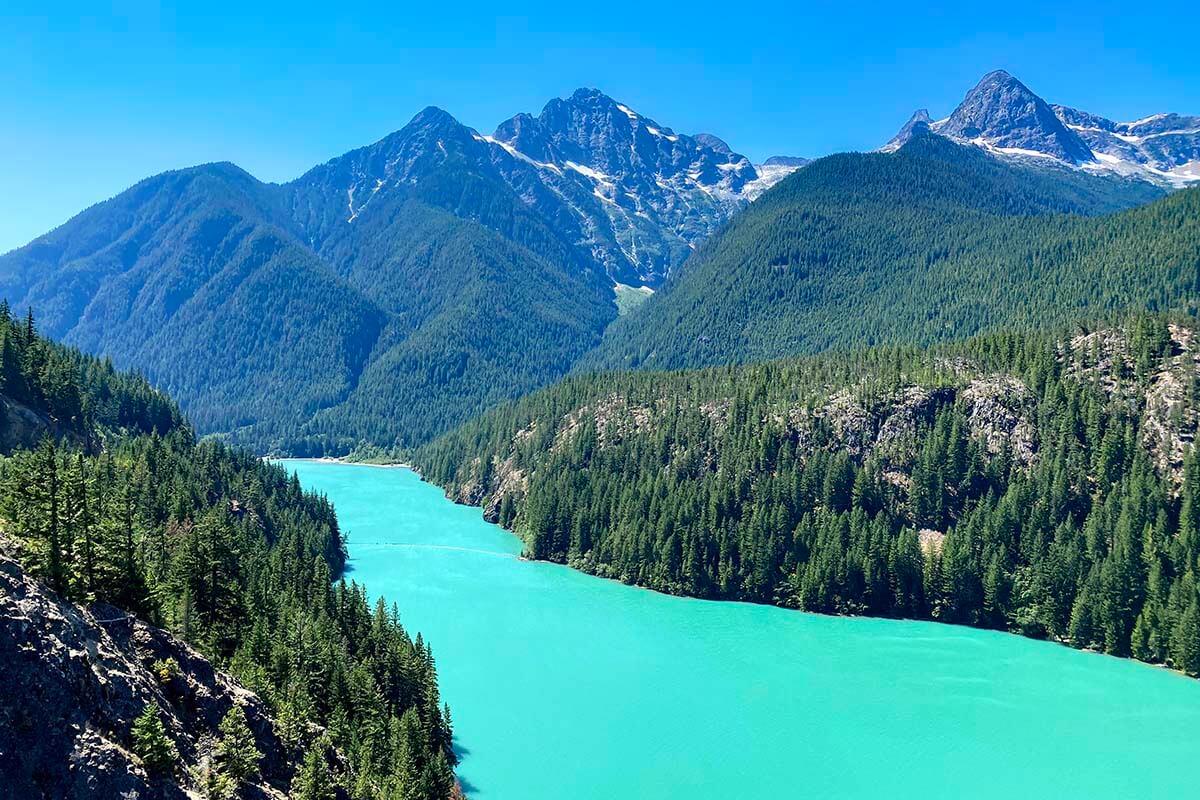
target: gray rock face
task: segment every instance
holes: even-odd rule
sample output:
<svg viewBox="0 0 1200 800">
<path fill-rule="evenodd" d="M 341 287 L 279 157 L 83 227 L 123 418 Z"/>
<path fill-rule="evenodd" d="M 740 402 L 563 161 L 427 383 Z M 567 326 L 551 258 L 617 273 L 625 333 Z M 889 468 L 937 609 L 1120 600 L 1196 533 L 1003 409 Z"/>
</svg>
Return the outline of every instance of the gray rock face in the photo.
<svg viewBox="0 0 1200 800">
<path fill-rule="evenodd" d="M 49 435 L 58 440 L 65 440 L 76 446 L 87 448 L 93 447 L 95 443 L 85 440 L 82 436 L 70 431 L 65 431 L 53 420 L 41 413 L 4 395 L 0 395 L 0 452 L 8 453 L 18 448 L 32 449 L 38 445 L 43 436 Z"/>
<path fill-rule="evenodd" d="M 580 89 L 569 98 L 551 100 L 537 118 L 523 113 L 501 124 L 487 141 L 493 146 L 494 162 L 511 184 L 526 186 L 537 182 L 546 187 L 584 231 L 581 243 L 617 282 L 656 286 L 674 266 L 687 257 L 693 244 L 706 237 L 747 201 L 748 186 L 760 179 L 750 160 L 718 144 L 715 148 L 639 114 L 595 89 Z"/>
<path fill-rule="evenodd" d="M 886 152 L 893 152 L 910 140 L 918 129 L 927 129 L 932 122 L 932 120 L 927 109 L 918 109 L 892 139 L 879 150 Z"/>
<path fill-rule="evenodd" d="M 1065 162 L 1079 164 L 1096 160 L 1087 145 L 1061 122 L 1049 105 L 1020 82 L 1002 69 L 985 75 L 949 118 L 932 126 L 935 131 L 952 138 L 970 141 L 980 139 L 996 148 L 1025 150 L 1050 155 Z"/>
<path fill-rule="evenodd" d="M 287 754 L 260 699 L 217 670 L 194 650 L 165 633 L 102 603 L 85 610 L 61 599 L 27 575 L 16 561 L 0 551 L 0 701 L 0 798 L 128 798 L 186 798 L 186 767 L 196 764 L 199 737 L 215 735 L 223 715 L 237 702 L 244 709 L 259 750 L 264 753 L 259 782 L 243 786 L 244 797 L 282 798 L 290 779 Z M 129 750 L 131 725 L 146 705 L 156 706 L 181 757 L 176 776 L 157 778 L 147 775 L 138 758 Z M 178 674 L 165 683 L 150 669 L 153 662 L 173 658 L 180 666 Z"/>
</svg>

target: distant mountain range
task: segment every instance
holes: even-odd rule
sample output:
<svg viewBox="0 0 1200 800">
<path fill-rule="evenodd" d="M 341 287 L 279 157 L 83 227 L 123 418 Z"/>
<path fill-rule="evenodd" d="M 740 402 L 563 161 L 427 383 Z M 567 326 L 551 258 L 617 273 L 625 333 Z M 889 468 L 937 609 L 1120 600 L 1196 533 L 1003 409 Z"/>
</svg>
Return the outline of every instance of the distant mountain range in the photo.
<svg viewBox="0 0 1200 800">
<path fill-rule="evenodd" d="M 596 343 L 618 311 L 616 298 L 642 300 L 705 239 L 766 188 L 801 166 L 805 160 L 780 158 L 758 168 L 714 135 L 685 136 L 592 89 L 549 102 L 539 116 L 517 115 L 486 136 L 429 107 L 398 132 L 319 166 L 286 185 L 264 184 L 233 164 L 211 164 L 152 177 L 0 259 L 0 295 L 18 309 L 34 307 L 44 332 L 138 369 L 178 395 L 201 430 L 231 432 L 259 447 L 324 450 L 361 440 L 395 444 L 424 439 L 489 405 L 555 379 Z"/>
<path fill-rule="evenodd" d="M 19 312 L 31 306 L 44 333 L 144 372 L 177 398 L 202 432 L 221 432 L 260 449 L 305 454 L 344 451 L 359 442 L 407 446 L 424 442 L 482 410 L 585 368 L 695 365 L 749 360 L 873 341 L 932 341 L 1038 315 L 1048 318 L 1128 305 L 1172 305 L 1191 295 L 1164 277 L 1144 292 L 1114 272 L 1133 265 L 1091 249 L 1103 227 L 1062 230 L 1057 213 L 1102 214 L 1150 202 L 1184 181 L 1185 119 L 1165 116 L 1125 126 L 1048 105 L 1009 75 L 990 73 L 946 121 L 916 115 L 883 154 L 833 156 L 815 161 L 779 155 L 756 165 L 711 133 L 686 136 L 591 88 L 549 102 L 539 115 L 518 114 L 485 136 L 437 108 L 427 108 L 399 131 L 312 169 L 289 184 L 264 184 L 233 164 L 210 164 L 151 177 L 0 259 L 0 294 Z M 1188 253 L 1192 205 L 1166 207 L 1187 223 L 1173 240 L 1134 216 L 1112 229 L 1129 252 L 1153 239 L 1158 250 L 1146 269 L 1166 270 Z M 1068 280 L 1083 267 L 1103 285 L 1084 288 Z M 1010 275 L 1024 275 L 1008 296 L 994 293 Z M 1017 240 L 1037 268 L 1012 258 Z M 1029 215 L 1055 215 L 1053 222 L 1034 224 Z"/>
<path fill-rule="evenodd" d="M 748 202 L 807 162 L 803 158 L 776 157 L 757 167 L 712 134 L 680 134 L 593 89 L 579 89 L 567 99 L 552 99 L 538 116 L 519 114 L 500 124 L 492 135 L 479 134 L 437 108 L 426 109 L 401 131 L 312 170 L 291 185 L 302 198 L 313 190 L 345 200 L 337 217 L 317 222 L 314 243 L 319 250 L 327 227 L 356 223 L 391 193 L 427 179 L 431 171 L 449 160 L 459 160 L 473 170 L 507 186 L 525 206 L 541 217 L 616 283 L 655 287 L 702 241 Z M 314 222 L 300 206 L 296 214 L 307 227 Z"/>
<path fill-rule="evenodd" d="M 934 121 L 926 110 L 920 109 L 881 150 L 890 153 L 905 143 L 917 128 L 923 127 L 954 140 L 979 146 L 999 155 L 1027 159 L 1046 159 L 1092 171 L 1125 175 L 1172 187 L 1183 187 L 1200 181 L 1200 117 L 1166 113 L 1155 114 L 1132 122 L 1116 122 L 1062 105 L 1049 104 L 1004 70 L 998 70 L 985 75 L 948 118 Z"/>
</svg>

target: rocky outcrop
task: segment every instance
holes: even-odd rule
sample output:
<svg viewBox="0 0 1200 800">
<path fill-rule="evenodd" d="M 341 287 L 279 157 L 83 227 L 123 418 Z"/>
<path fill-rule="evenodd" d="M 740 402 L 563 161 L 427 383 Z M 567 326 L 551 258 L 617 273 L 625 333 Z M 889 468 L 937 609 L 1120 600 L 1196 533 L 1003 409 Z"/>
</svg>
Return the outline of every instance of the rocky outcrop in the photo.
<svg viewBox="0 0 1200 800">
<path fill-rule="evenodd" d="M 826 422 L 832 435 L 832 446 L 857 458 L 877 457 L 885 468 L 894 467 L 906 468 L 916 456 L 920 431 L 934 420 L 939 409 L 955 400 L 954 390 L 943 387 L 934 388 L 913 385 L 899 388 L 892 396 L 878 398 L 869 405 L 854 391 L 842 390 L 832 395 L 815 414 Z M 803 442 L 810 437 L 804 429 L 814 423 L 794 408 L 788 415 L 793 431 Z"/>
<path fill-rule="evenodd" d="M 88 447 L 93 443 L 86 441 L 75 432 L 65 429 L 48 416 L 26 405 L 4 395 L 0 395 L 0 452 L 10 453 L 17 449 L 30 449 L 36 447 L 44 436 L 49 435 L 58 440 L 67 440 L 75 446 Z"/>
<path fill-rule="evenodd" d="M 972 436 L 983 440 L 988 452 L 994 455 L 999 453 L 1007 446 L 1015 461 L 1025 466 L 1033 465 L 1036 454 L 1035 428 L 1030 415 L 1034 405 L 1033 394 L 1022 381 L 1010 376 L 1000 375 L 973 380 L 959 395 L 964 406 Z"/>
<path fill-rule="evenodd" d="M 1090 382 L 1097 386 L 1109 397 L 1120 396 L 1128 405 L 1144 407 L 1140 437 L 1156 469 L 1173 480 L 1177 487 L 1181 483 L 1185 456 L 1194 444 L 1200 425 L 1200 417 L 1191 396 L 1200 366 L 1200 344 L 1191 328 L 1171 323 L 1168 327 L 1170 353 L 1146 379 L 1146 385 L 1131 379 L 1138 367 L 1129 332 L 1115 328 L 1107 328 L 1074 337 L 1063 353 L 1066 371 L 1077 380 Z"/>
<path fill-rule="evenodd" d="M 511 456 L 497 465 L 494 470 L 492 483 L 487 501 L 483 506 L 483 518 L 490 522 L 497 523 L 501 521 L 500 509 L 503 501 L 506 496 L 512 497 L 514 501 L 521 498 L 527 490 L 528 482 L 525 472 L 515 467 L 514 460 Z"/>
<path fill-rule="evenodd" d="M 1182 481 L 1185 457 L 1194 444 L 1200 423 L 1195 404 L 1190 397 L 1200 366 L 1200 350 L 1191 329 L 1175 325 L 1169 325 L 1173 354 L 1152 377 L 1145 398 L 1145 412 L 1142 430 L 1142 439 L 1158 470 L 1171 477 L 1178 486 Z"/>
<path fill-rule="evenodd" d="M 200 738 L 216 736 L 220 721 L 234 704 L 242 706 L 262 757 L 260 778 L 242 787 L 243 798 L 284 798 L 291 777 L 290 758 L 261 699 L 215 668 L 197 652 L 164 631 L 148 625 L 111 606 L 99 603 L 85 609 L 63 600 L 27 574 L 9 552 L 0 554 L 0 798 L 30 800 L 57 798 L 183 798 L 189 796 L 188 768 L 198 763 Z M 131 726 L 147 705 L 155 707 L 180 755 L 173 776 L 150 776 L 131 749 Z M 160 669 L 172 660 L 179 668 Z"/>
</svg>

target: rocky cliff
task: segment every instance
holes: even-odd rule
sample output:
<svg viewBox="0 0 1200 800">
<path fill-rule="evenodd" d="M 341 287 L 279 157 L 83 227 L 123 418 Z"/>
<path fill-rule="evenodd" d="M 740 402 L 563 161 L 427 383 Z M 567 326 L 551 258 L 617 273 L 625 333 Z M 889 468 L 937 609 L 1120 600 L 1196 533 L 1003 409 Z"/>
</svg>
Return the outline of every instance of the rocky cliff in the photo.
<svg viewBox="0 0 1200 800">
<path fill-rule="evenodd" d="M 46 414 L 0 393 L 0 452 L 8 453 L 18 448 L 35 448 L 44 436 L 49 435 L 60 441 L 66 441 L 73 445 L 87 449 L 93 447 L 95 443 L 66 426 L 59 424 Z"/>
<path fill-rule="evenodd" d="M 240 796 L 250 798 L 284 798 L 291 779 L 290 759 L 263 702 L 176 638 L 104 603 L 85 608 L 66 602 L 24 572 L 6 541 L 0 538 L 0 674 L 4 679 L 0 698 L 0 799 L 29 800 L 60 798 L 122 798 L 129 800 L 194 797 L 188 771 L 202 759 L 203 739 L 216 736 L 221 719 L 236 704 L 243 708 L 257 748 L 264 755 L 259 764 L 261 774 L 242 786 Z M 155 708 L 179 754 L 173 775 L 153 777 L 131 749 L 131 727 L 146 706 Z"/>
</svg>

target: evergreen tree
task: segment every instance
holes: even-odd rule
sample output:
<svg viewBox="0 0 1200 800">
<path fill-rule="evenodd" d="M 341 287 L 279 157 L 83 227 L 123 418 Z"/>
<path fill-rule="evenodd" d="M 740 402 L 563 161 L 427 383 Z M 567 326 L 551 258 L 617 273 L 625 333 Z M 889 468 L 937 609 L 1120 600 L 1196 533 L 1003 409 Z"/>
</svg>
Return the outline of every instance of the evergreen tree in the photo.
<svg viewBox="0 0 1200 800">
<path fill-rule="evenodd" d="M 234 704 L 219 725 L 220 737 L 215 748 L 216 759 L 226 773 L 236 782 L 244 781 L 258 772 L 258 763 L 263 755 L 257 748 L 253 734 L 248 726 L 245 713 L 241 706 Z"/>
<path fill-rule="evenodd" d="M 1193 599 L 1177 623 L 1172 636 L 1172 661 L 1177 668 L 1190 675 L 1200 677 L 1200 601 Z"/>
<path fill-rule="evenodd" d="M 140 758 L 148 773 L 152 775 L 167 775 L 171 772 L 178 757 L 176 747 L 169 737 L 154 704 L 148 704 L 134 722 L 131 730 L 132 750 Z"/>
<path fill-rule="evenodd" d="M 303 762 L 293 781 L 290 793 L 290 800 L 335 800 L 337 795 L 336 784 L 331 774 L 324 754 L 328 746 L 326 742 L 318 741 L 306 751 Z"/>
</svg>

